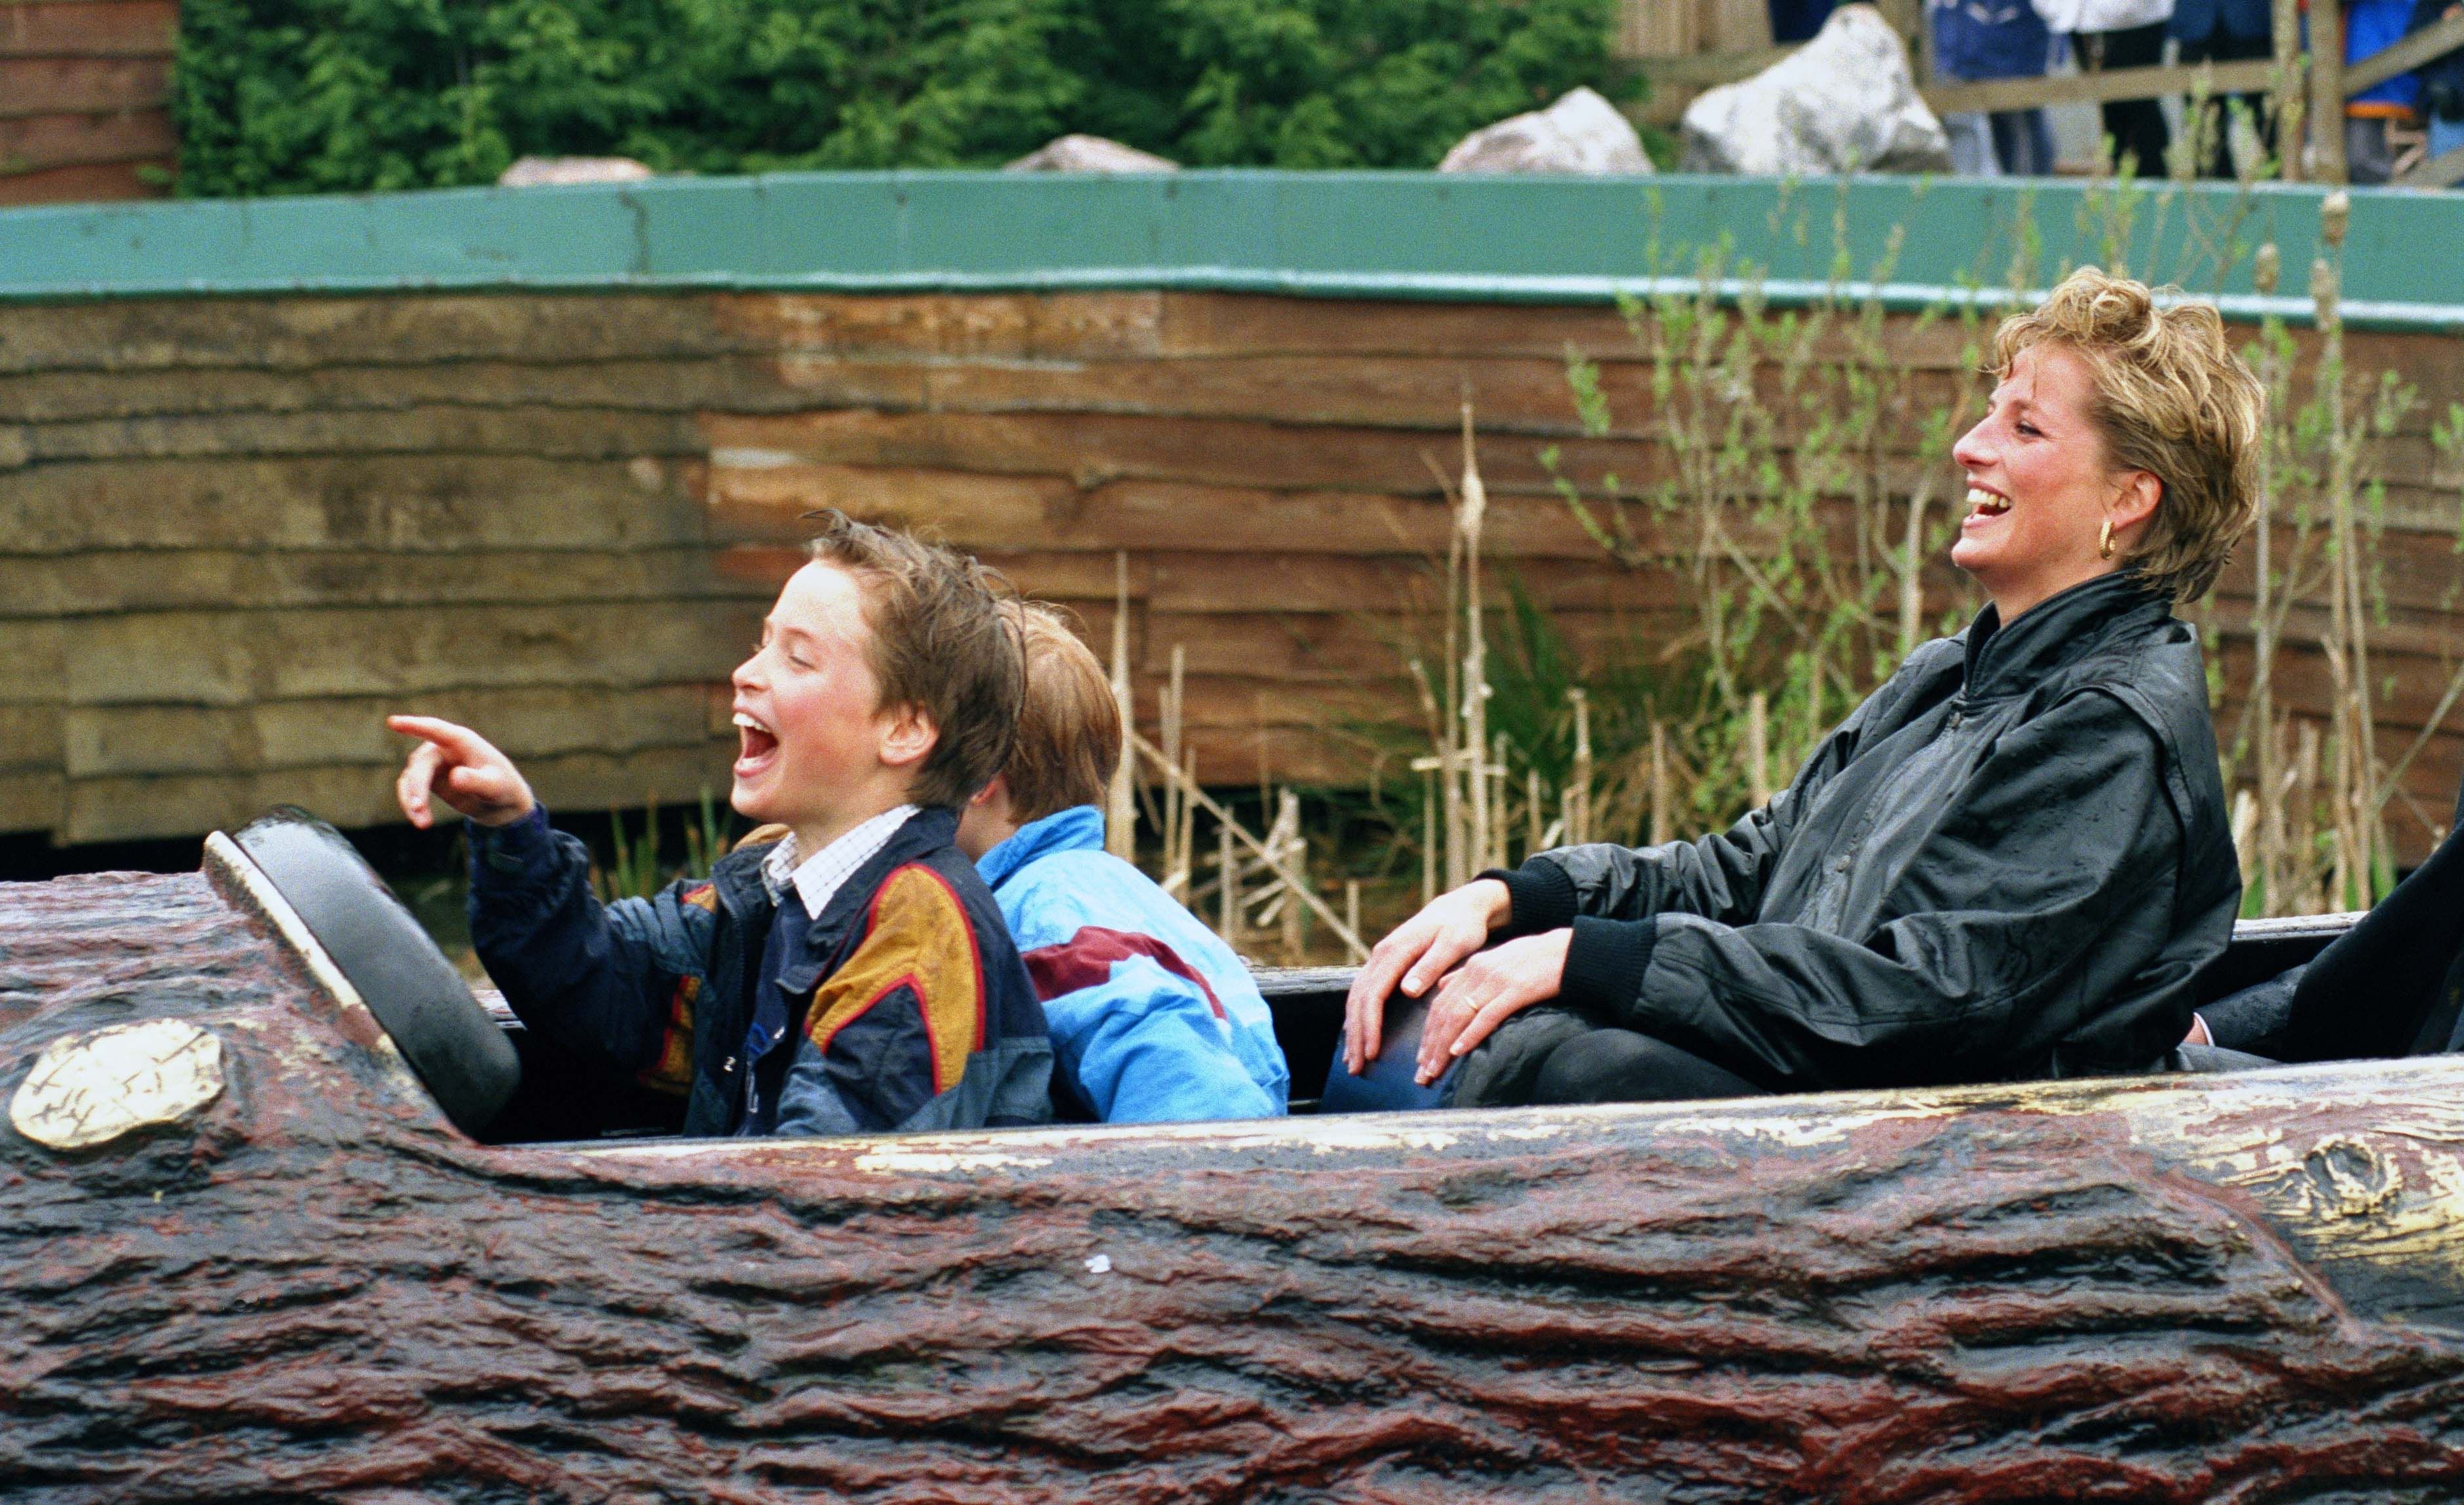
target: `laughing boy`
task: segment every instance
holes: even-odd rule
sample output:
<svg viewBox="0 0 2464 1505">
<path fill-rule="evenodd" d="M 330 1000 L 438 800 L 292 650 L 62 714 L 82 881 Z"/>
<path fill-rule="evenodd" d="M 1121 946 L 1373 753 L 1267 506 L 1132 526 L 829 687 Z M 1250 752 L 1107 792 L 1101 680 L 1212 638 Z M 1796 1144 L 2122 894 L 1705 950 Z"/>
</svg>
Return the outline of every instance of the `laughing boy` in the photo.
<svg viewBox="0 0 2464 1505">
<path fill-rule="evenodd" d="M 548 826 L 545 813 L 510 759 L 470 730 L 429 717 L 392 716 L 388 727 L 421 739 L 398 782 L 400 803 L 414 826 L 430 825 L 434 798 L 471 821 L 471 928 L 479 958 L 529 1029 L 687 1098 L 686 1135 L 845 1134 L 1032 1123 L 1048 1120 L 1051 1056 L 1044 1013 L 992 896 L 954 840 L 960 807 L 1002 767 L 1018 718 L 1023 673 L 1014 610 L 961 556 L 833 513 L 767 617 L 757 650 L 732 676 L 740 743 L 730 803 L 748 819 L 786 826 L 789 836 L 731 853 L 705 882 L 679 881 L 654 898 L 602 905 L 590 892 L 585 846 Z"/>
</svg>

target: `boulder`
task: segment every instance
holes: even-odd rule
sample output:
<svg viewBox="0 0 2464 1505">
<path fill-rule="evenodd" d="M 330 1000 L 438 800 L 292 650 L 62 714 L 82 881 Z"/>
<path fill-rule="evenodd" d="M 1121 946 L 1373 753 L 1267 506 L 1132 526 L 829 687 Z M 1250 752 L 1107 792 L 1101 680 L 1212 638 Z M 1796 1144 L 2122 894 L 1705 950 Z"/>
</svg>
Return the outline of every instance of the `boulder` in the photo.
<svg viewBox="0 0 2464 1505">
<path fill-rule="evenodd" d="M 517 187 L 642 181 L 655 176 L 652 169 L 637 160 L 618 157 L 559 157 L 526 156 L 517 161 L 499 176 L 498 186 Z"/>
<path fill-rule="evenodd" d="M 1179 164 L 1106 138 L 1083 134 L 1069 134 L 1059 137 L 1034 152 L 1005 164 L 1004 170 L 1095 173 L 1152 173 L 1178 171 Z"/>
<path fill-rule="evenodd" d="M 1946 130 L 1919 96 L 1903 41 L 1873 5 L 1859 3 L 1837 8 L 1813 41 L 1749 79 L 1709 91 L 1693 101 L 1682 117 L 1685 170 L 1809 177 L 1849 172 L 1948 172 L 1953 167 Z"/>
<path fill-rule="evenodd" d="M 1473 173 L 1648 174 L 1655 170 L 1633 125 L 1604 98 L 1588 87 L 1577 87 L 1545 109 L 1510 117 L 1469 134 L 1445 154 L 1438 171 Z"/>
</svg>

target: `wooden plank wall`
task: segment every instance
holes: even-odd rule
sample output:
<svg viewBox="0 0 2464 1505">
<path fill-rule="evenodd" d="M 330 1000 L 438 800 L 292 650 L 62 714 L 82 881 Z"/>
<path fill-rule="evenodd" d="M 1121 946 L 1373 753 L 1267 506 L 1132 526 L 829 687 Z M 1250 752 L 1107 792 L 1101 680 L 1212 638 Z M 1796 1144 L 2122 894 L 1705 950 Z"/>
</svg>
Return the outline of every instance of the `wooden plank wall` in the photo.
<svg viewBox="0 0 2464 1505">
<path fill-rule="evenodd" d="M 159 196 L 165 189 L 141 176 L 141 168 L 172 169 L 178 146 L 168 112 L 173 43 L 177 26 L 177 0 L 8 0 L 0 5 L 0 206 Z"/>
<path fill-rule="evenodd" d="M 405 706 L 473 721 L 523 757 L 551 801 L 592 804 L 687 797 L 724 771 L 709 733 L 708 686 L 728 670 L 761 588 L 722 583 L 710 569 L 695 485 L 700 409 L 739 405 L 734 390 L 778 383 L 741 366 L 706 298 L 404 298 L 140 301 L 0 309 L 0 659 L 13 669 L 0 684 L 0 829 L 48 829 L 69 842 L 199 832 L 290 799 L 349 824 L 388 819 L 383 773 L 400 754 L 378 717 Z"/>
<path fill-rule="evenodd" d="M 1773 44 L 1767 0 L 1620 0 L 1611 44 L 1613 55 L 1629 58 L 1682 56 L 1704 53 L 1745 52 L 1768 49 Z"/>
<path fill-rule="evenodd" d="M 1067 295 L 850 296 L 668 294 L 136 300 L 0 310 L 0 830 L 47 830 L 65 842 L 196 832 L 292 799 L 350 824 L 386 820 L 395 751 L 380 714 L 413 708 L 471 720 L 519 754 L 550 802 L 599 807 L 722 787 L 730 750 L 721 689 L 816 506 L 932 528 L 1008 569 L 1026 590 L 1076 604 L 1098 644 L 1109 642 L 1114 550 L 1130 552 L 1140 715 L 1150 723 L 1172 645 L 1186 647 L 1201 775 L 1214 784 L 1362 778 L 1361 727 L 1418 721 L 1399 666 L 1433 600 L 1448 518 L 1432 469 L 1454 469 L 1459 396 L 1474 395 L 1493 503 L 1488 537 L 1580 643 L 1682 627 L 1674 578 L 1608 565 L 1557 502 L 1538 451 L 1558 445 L 1573 474 L 1652 476 L 1666 461 L 1649 435 L 1649 371 L 1611 310 L 1115 292 Z M 2457 652 L 2456 475 L 2437 459 L 2419 412 L 2389 443 L 2383 747 L 2401 747 L 2428 717 Z M 2464 390 L 2464 340 L 2390 335 L 2355 340 L 2359 366 L 2395 368 L 2438 401 Z M 1579 436 L 1562 368 L 1570 345 L 1598 359 L 1621 427 L 1598 441 Z M 2464 737 L 2437 736 L 2408 781 L 2419 806 L 2443 820 L 2464 764 Z M 2229 686 L 2246 683 L 2246 562 L 2229 576 L 2219 611 Z M 1959 340 L 1901 323 L 1906 360 L 1949 372 Z M 2285 681 L 2323 707 L 2324 667 L 2302 647 Z M 2427 844 L 2427 824 L 2397 822 L 2409 849 Z"/>
</svg>

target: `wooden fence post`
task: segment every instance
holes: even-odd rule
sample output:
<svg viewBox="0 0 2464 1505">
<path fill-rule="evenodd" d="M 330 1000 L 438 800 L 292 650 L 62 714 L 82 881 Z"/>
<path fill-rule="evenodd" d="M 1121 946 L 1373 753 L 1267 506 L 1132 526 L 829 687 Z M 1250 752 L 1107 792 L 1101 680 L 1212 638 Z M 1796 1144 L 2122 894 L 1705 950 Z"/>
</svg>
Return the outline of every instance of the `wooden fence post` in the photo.
<svg viewBox="0 0 2464 1505">
<path fill-rule="evenodd" d="M 2343 35 L 2340 4 L 2323 3 L 2310 8 L 2311 115 L 2318 180 L 2332 184 L 2345 184 L 2348 174 L 2344 134 Z"/>
</svg>

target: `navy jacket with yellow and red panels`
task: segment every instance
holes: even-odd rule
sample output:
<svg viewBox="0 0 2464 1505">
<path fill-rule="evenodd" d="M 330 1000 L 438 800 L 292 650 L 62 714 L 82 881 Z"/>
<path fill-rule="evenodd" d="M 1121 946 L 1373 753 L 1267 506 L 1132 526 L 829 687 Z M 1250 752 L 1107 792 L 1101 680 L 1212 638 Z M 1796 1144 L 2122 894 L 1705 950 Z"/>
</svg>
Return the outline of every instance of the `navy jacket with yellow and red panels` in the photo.
<svg viewBox="0 0 2464 1505">
<path fill-rule="evenodd" d="M 470 925 L 478 957 L 525 1025 L 557 1043 L 687 1097 L 686 1135 L 840 1134 L 1026 1124 L 1049 1120 L 1051 1052 L 1042 1010 L 997 906 L 970 862 L 955 847 L 956 813 L 931 808 L 915 814 L 809 919 L 794 892 L 774 904 L 759 874 L 766 846 L 745 847 L 718 862 L 710 880 L 677 882 L 654 897 L 603 905 L 590 891 L 586 848 L 547 825 L 544 810 L 501 828 L 471 827 Z"/>
</svg>

